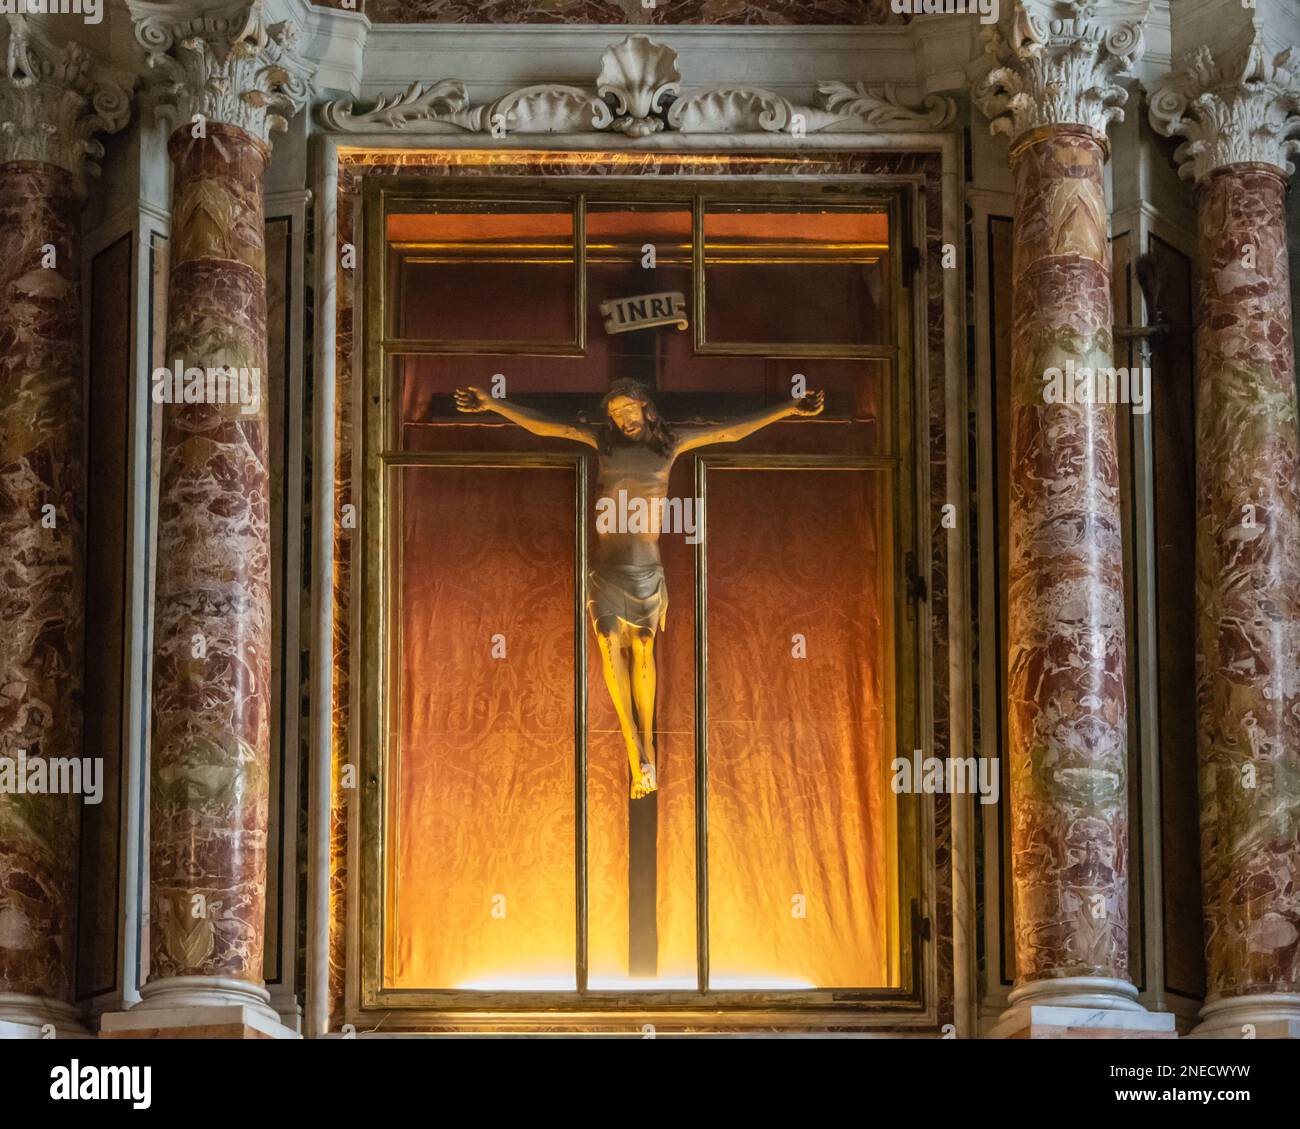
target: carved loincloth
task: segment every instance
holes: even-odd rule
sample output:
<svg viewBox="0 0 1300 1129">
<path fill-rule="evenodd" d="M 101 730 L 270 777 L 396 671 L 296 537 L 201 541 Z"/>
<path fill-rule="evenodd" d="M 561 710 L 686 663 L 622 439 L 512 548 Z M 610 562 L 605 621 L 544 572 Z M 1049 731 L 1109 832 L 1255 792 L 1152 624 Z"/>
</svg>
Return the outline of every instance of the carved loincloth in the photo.
<svg viewBox="0 0 1300 1129">
<path fill-rule="evenodd" d="M 594 626 L 603 618 L 614 617 L 631 626 L 655 631 L 664 628 L 668 601 L 663 565 L 601 565 L 591 568 L 588 575 L 588 611 Z"/>
</svg>

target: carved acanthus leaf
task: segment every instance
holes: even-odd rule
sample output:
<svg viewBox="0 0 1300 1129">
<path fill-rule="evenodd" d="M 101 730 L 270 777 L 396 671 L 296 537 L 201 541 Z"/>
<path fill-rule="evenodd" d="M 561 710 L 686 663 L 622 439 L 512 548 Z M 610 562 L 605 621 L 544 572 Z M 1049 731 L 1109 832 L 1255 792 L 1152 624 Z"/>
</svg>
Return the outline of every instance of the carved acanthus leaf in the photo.
<svg viewBox="0 0 1300 1129">
<path fill-rule="evenodd" d="M 57 165 L 74 175 L 79 191 L 84 191 L 86 174 L 99 174 L 98 161 L 105 153 L 96 135 L 119 131 L 128 121 L 132 80 L 95 65 L 88 49 L 72 40 L 58 47 L 38 33 L 25 14 L 10 14 L 0 29 L 5 38 L 6 74 L 0 82 L 0 163 L 25 160 Z"/>
<path fill-rule="evenodd" d="M 906 106 L 899 100 L 893 87 L 887 85 L 879 92 L 870 91 L 863 83 L 825 82 L 818 85 L 819 103 L 825 110 L 841 116 L 858 119 L 866 127 L 874 129 L 904 128 L 922 130 L 940 130 L 950 125 L 956 116 L 957 108 L 953 99 L 937 94 L 926 95 L 919 110 Z"/>
<path fill-rule="evenodd" d="M 198 116 L 208 121 L 235 125 L 266 143 L 272 130 L 285 130 L 288 121 L 307 101 L 312 68 L 295 53 L 297 27 L 288 23 L 266 24 L 260 0 L 194 16 L 171 6 L 128 0 L 134 17 L 136 39 L 146 50 L 148 63 L 160 76 L 152 91 L 159 115 L 173 122 L 187 122 Z"/>
<path fill-rule="evenodd" d="M 1204 45 L 1186 56 L 1181 67 L 1157 84 L 1149 97 L 1152 126 L 1163 135 L 1187 138 L 1175 153 L 1182 177 L 1201 182 L 1218 168 L 1244 163 L 1271 164 L 1293 174 L 1295 170 L 1290 158 L 1300 150 L 1300 65 L 1300 60 L 1291 48 L 1271 56 L 1258 36 L 1241 52 L 1216 60 Z"/>
<path fill-rule="evenodd" d="M 974 101 L 991 121 L 991 129 L 1014 138 L 1033 129 L 1066 124 L 1084 126 L 1103 136 L 1112 121 L 1122 121 L 1128 93 L 1118 80 L 1130 73 L 1144 51 L 1144 24 L 1148 8 L 1148 0 L 1014 0 L 997 25 L 984 29 L 986 56 L 982 77 L 973 88 Z"/>
<path fill-rule="evenodd" d="M 402 129 L 411 121 L 451 120 L 469 110 L 469 100 L 463 83 L 455 80 L 446 80 L 426 86 L 414 81 L 401 95 L 380 98 L 371 109 L 360 114 L 353 112 L 353 101 L 337 100 L 324 104 L 320 110 L 321 121 L 331 129 L 345 132 L 378 127 Z"/>
</svg>

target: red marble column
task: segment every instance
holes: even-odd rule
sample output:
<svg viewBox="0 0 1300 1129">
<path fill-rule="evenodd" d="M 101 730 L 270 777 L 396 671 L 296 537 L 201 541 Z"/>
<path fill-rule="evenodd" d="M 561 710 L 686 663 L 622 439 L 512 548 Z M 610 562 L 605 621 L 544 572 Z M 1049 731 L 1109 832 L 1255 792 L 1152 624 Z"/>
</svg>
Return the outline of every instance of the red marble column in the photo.
<svg viewBox="0 0 1300 1129">
<path fill-rule="evenodd" d="M 996 132 L 1008 133 L 1015 186 L 1009 500 L 1008 740 L 1016 976 L 1007 1011 L 990 1033 L 1002 1037 L 1060 1037 L 1083 1027 L 1115 1037 L 1174 1038 L 1174 1016 L 1148 1013 L 1139 1003 L 1129 972 L 1126 646 L 1120 481 L 1115 420 L 1128 396 L 1128 382 L 1114 369 L 1110 249 L 1104 179 L 1107 128 L 1122 117 L 1129 94 L 1121 83 L 1143 53 L 1147 2 L 1064 5 L 1051 0 L 1009 0 L 986 37 L 987 73 L 971 92 Z"/>
<path fill-rule="evenodd" d="M 77 180 L 65 169 L 35 160 L 0 164 L 0 542 L 5 548 L 0 587 L 0 755 L 15 761 L 21 750 L 27 758 L 82 757 L 81 693 L 84 617 L 83 471 L 82 452 L 84 433 L 79 242 L 81 202 Z M 81 796 L 0 792 L 0 992 L 46 1000 L 26 1017 L 43 1023 L 53 1016 L 75 1023 L 75 1012 L 47 1002 L 72 1002 L 76 882 Z M 23 1018 L 10 999 L 0 1018 Z"/>
<path fill-rule="evenodd" d="M 1012 146 L 1015 184 L 1009 599 L 1009 694 L 1013 869 L 1018 986 L 1079 977 L 1124 982 L 1128 976 L 1125 639 L 1119 478 L 1115 434 L 1115 408 L 1112 404 L 1046 402 L 1044 376 L 1051 368 L 1110 366 L 1112 356 L 1110 261 L 1103 179 L 1106 152 L 1094 131 L 1083 126 L 1061 125 L 1027 131 Z M 1127 994 L 1113 982 L 1104 991 Z"/>
<path fill-rule="evenodd" d="M 87 174 L 96 173 L 103 150 L 95 135 L 120 129 L 128 119 L 128 95 L 117 78 L 98 69 L 87 49 L 72 41 L 56 47 L 22 14 L 0 22 L 0 48 L 10 63 L 0 79 L 0 543 L 4 550 L 0 576 L 0 1023 L 8 1034 L 84 1035 L 72 1000 L 80 820 L 86 782 L 69 772 L 101 751 L 82 747 L 82 701 L 84 638 L 84 415 L 80 273 L 81 212 Z M 55 759 L 69 771 L 55 774 Z"/>
<path fill-rule="evenodd" d="M 157 108 L 175 127 L 167 146 L 173 174 L 166 358 L 154 375 L 154 399 L 163 402 L 153 639 L 151 762 L 149 975 L 136 1008 L 104 1016 L 101 1034 L 131 1038 L 187 1028 L 233 1037 L 290 1035 L 271 1006 L 263 978 L 268 849 L 271 685 L 271 551 L 263 180 L 270 160 L 269 136 L 306 104 L 310 69 L 295 55 L 296 25 L 266 22 L 261 0 L 247 5 L 198 13 L 158 5 L 133 9 L 136 37 L 147 53 Z"/>
<path fill-rule="evenodd" d="M 247 982 L 261 998 L 268 811 L 271 609 L 265 305 L 263 178 L 268 159 L 267 146 L 239 127 L 209 122 L 206 138 L 193 138 L 188 124 L 177 130 L 168 145 L 174 169 L 172 251 L 168 295 L 167 361 L 170 368 L 248 367 L 259 374 L 257 402 L 166 404 L 162 439 L 153 684 L 150 981 L 198 977 Z"/>
<path fill-rule="evenodd" d="M 1208 1003 L 1244 996 L 1289 995 L 1291 1011 L 1300 1019 L 1300 460 L 1286 222 L 1286 180 L 1280 168 L 1270 164 L 1234 164 L 1215 169 L 1202 183 L 1199 200 L 1201 280 L 1198 319 L 1198 560 L 1198 706 L 1200 737 L 1202 859 L 1208 968 Z"/>
<path fill-rule="evenodd" d="M 1176 154 L 1183 176 L 1198 183 L 1200 280 L 1197 316 L 1197 701 L 1207 993 L 1196 1034 L 1209 1037 L 1300 1038 L 1300 461 L 1286 220 L 1289 138 L 1300 123 L 1300 72 L 1291 59 L 1298 17 L 1284 6 L 1254 9 L 1225 5 L 1221 18 L 1183 36 L 1183 63 L 1153 87 L 1150 99 L 1151 122 L 1159 132 L 1188 139 Z"/>
</svg>

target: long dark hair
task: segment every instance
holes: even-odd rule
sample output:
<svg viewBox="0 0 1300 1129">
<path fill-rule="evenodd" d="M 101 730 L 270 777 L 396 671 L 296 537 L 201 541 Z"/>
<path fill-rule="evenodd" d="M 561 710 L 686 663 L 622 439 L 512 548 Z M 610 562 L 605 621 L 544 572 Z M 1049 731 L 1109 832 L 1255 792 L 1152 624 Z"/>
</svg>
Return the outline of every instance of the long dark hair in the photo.
<svg viewBox="0 0 1300 1129">
<path fill-rule="evenodd" d="M 670 427 L 661 417 L 651 398 L 649 389 L 642 382 L 629 378 L 621 378 L 612 383 L 600 406 L 601 420 L 598 424 L 599 450 L 606 455 L 617 444 L 625 444 L 629 442 L 613 422 L 609 413 L 610 403 L 617 398 L 626 398 L 641 404 L 646 426 L 646 444 L 660 454 L 667 456 L 671 454 L 674 444 L 674 436 Z"/>
</svg>

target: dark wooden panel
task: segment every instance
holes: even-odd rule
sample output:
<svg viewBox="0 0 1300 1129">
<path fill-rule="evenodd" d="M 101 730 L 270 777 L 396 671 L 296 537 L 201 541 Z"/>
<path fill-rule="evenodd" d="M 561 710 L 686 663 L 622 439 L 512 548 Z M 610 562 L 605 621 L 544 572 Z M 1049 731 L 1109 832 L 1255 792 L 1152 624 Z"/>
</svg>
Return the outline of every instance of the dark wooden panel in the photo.
<svg viewBox="0 0 1300 1129">
<path fill-rule="evenodd" d="M 78 998 L 110 992 L 117 986 L 123 755 L 128 586 L 132 574 L 129 537 L 130 497 L 129 454 L 130 446 L 132 294 L 132 237 L 129 233 L 96 256 L 91 266 L 86 513 L 86 631 L 84 756 L 103 758 L 103 802 L 82 807 L 77 963 Z"/>
<path fill-rule="evenodd" d="M 297 689 L 285 687 L 285 600 L 299 598 L 302 589 L 297 580 L 287 584 L 285 573 L 285 548 L 303 534 L 300 529 L 290 529 L 287 520 L 286 493 L 290 472 L 288 462 L 292 396 L 296 390 L 290 386 L 289 359 L 289 330 L 291 311 L 291 272 L 292 220 L 288 217 L 272 217 L 265 223 L 265 253 L 267 288 L 267 374 L 271 486 L 272 666 L 271 758 L 269 784 L 268 860 L 265 909 L 266 923 L 263 975 L 267 984 L 278 983 L 282 975 L 282 879 L 285 856 L 284 827 L 284 761 L 285 709 L 297 709 Z"/>
<path fill-rule="evenodd" d="M 995 537 L 991 548 L 996 556 L 996 621 L 991 627 L 997 660 L 995 682 L 997 708 L 995 751 L 1004 766 L 1008 764 L 1007 668 L 1008 656 L 1006 629 L 1008 605 L 1009 506 L 1011 347 L 1013 265 L 1013 222 L 1010 217 L 990 216 L 988 223 L 991 403 L 991 414 L 994 445 L 994 505 Z M 1014 909 L 1011 882 L 1010 782 L 1008 774 L 997 804 L 1001 864 L 997 876 L 988 875 L 991 896 L 997 895 L 1001 911 L 1000 979 L 1003 985 L 1010 985 L 1015 979 Z"/>
<path fill-rule="evenodd" d="M 1134 422 L 1131 405 L 1119 404 L 1115 413 L 1116 441 L 1120 477 L 1126 637 L 1126 697 L 1128 708 L 1128 791 L 1129 871 L 1128 875 L 1129 975 L 1140 991 L 1146 991 L 1145 872 L 1143 793 L 1149 782 L 1145 777 L 1142 754 L 1144 728 L 1151 723 L 1147 704 L 1139 697 L 1137 675 L 1143 657 L 1137 616 L 1136 549 L 1138 543 L 1135 502 L 1138 487 L 1135 478 L 1137 464 L 1134 455 Z M 1136 279 L 1136 236 L 1126 231 L 1110 239 L 1112 255 L 1112 311 L 1114 326 L 1129 325 Z M 1113 363 L 1123 368 L 1141 364 L 1139 351 L 1118 338 L 1114 344 Z"/>
<path fill-rule="evenodd" d="M 1166 986 L 1170 991 L 1200 999 L 1205 993 L 1205 977 L 1201 899 L 1195 681 L 1195 494 L 1194 351 L 1191 331 L 1185 328 L 1157 339 L 1154 356 L 1151 418 L 1154 452 L 1156 586 L 1155 603 L 1158 636 L 1159 740 L 1161 775 L 1161 827 L 1164 892 Z M 1192 267 L 1187 257 L 1153 236 L 1149 250 L 1156 256 L 1165 316 L 1172 324 L 1185 327 L 1193 324 Z"/>
</svg>

